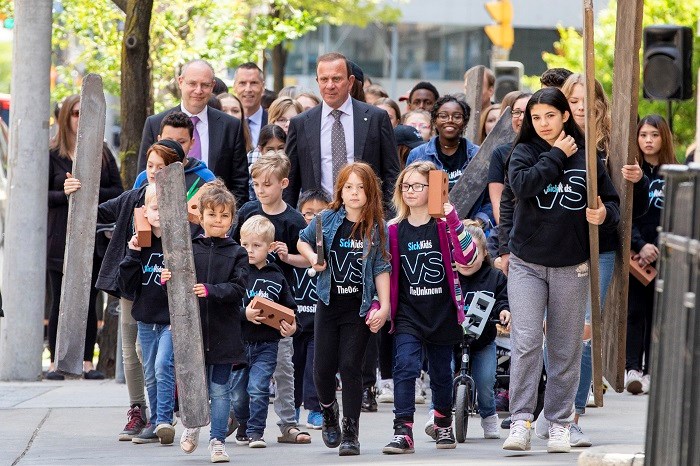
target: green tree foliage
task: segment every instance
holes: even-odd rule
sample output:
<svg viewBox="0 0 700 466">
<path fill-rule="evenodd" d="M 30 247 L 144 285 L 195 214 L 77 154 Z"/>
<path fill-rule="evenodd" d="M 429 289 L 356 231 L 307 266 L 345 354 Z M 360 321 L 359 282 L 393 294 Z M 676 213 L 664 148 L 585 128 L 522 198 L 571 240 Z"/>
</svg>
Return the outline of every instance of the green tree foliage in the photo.
<svg viewBox="0 0 700 466">
<path fill-rule="evenodd" d="M 644 5 L 643 26 L 669 24 L 692 27 L 694 40 L 693 67 L 693 87 L 697 82 L 697 68 L 700 64 L 700 39 L 697 35 L 697 22 L 700 17 L 700 2 L 683 0 L 645 0 Z M 617 0 L 611 0 L 610 4 L 596 18 L 594 38 L 596 61 L 596 75 L 610 96 L 612 86 Z M 564 67 L 575 71 L 583 69 L 583 38 L 575 29 L 559 27 L 560 40 L 554 43 L 556 53 L 544 53 L 543 58 L 549 67 Z M 674 102 L 672 120 L 679 154 L 683 153 L 686 146 L 690 144 L 695 136 L 696 100 Z M 666 101 L 650 101 L 643 99 L 640 84 L 638 112 L 640 116 L 657 113 L 666 117 Z M 643 53 L 640 49 L 640 60 L 643 60 Z"/>
</svg>

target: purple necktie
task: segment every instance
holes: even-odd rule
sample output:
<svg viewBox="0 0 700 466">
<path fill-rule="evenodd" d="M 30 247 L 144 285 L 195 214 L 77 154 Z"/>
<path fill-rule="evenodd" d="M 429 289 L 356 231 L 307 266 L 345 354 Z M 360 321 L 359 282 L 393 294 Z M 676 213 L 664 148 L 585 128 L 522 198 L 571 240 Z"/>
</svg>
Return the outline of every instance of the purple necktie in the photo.
<svg viewBox="0 0 700 466">
<path fill-rule="evenodd" d="M 201 142 L 199 133 L 197 129 L 197 124 L 201 119 L 197 116 L 191 116 L 190 118 L 194 126 L 194 142 L 187 155 L 198 160 L 201 160 Z"/>
</svg>

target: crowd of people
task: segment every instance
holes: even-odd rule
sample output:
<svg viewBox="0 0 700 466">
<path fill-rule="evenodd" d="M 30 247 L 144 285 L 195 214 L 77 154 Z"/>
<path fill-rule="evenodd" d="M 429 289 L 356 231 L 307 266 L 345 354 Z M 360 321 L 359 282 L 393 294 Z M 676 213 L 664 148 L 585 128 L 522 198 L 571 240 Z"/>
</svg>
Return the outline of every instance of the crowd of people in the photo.
<svg viewBox="0 0 700 466">
<path fill-rule="evenodd" d="M 155 174 L 175 161 L 183 164 L 188 200 L 198 193 L 199 218 L 191 224 L 196 281 L 191 287 L 199 302 L 211 415 L 209 451 L 212 462 L 229 462 L 226 441 L 264 449 L 268 404 L 273 396 L 280 443 L 310 444 L 308 429 L 321 429 L 323 442 L 342 456 L 360 454 L 360 414 L 377 410 L 377 402 L 394 404 L 393 434 L 383 450 L 385 454 L 413 453 L 416 403 L 426 403 L 425 380 L 429 376 L 430 414 L 424 429 L 439 450 L 456 448 L 453 426 L 453 378 L 460 365 L 455 360 L 472 297 L 480 293 L 494 299 L 491 318 L 472 347 L 472 368 L 484 438 L 501 438 L 495 398 L 497 329 L 510 334 L 511 350 L 506 450 L 529 451 L 532 421 L 536 436 L 548 439 L 548 452 L 568 452 L 572 446 L 591 446 L 579 423 L 591 393 L 591 350 L 588 223 L 599 225 L 601 303 L 605 300 L 618 248 L 619 197 L 610 179 L 610 114 L 604 90 L 597 82 L 594 102 L 598 157 L 597 207 L 586 207 L 585 100 L 583 76 L 564 69 L 550 69 L 541 76 L 542 89 L 534 93 L 515 91 L 493 104 L 494 75 L 485 70 L 477 141 L 464 137 L 473 111 L 461 95 L 442 94 L 429 82 L 418 82 L 405 97 L 405 109 L 339 52 L 319 56 L 315 73 L 320 95 L 293 85 L 270 97 L 262 71 L 254 62 L 237 67 L 231 94 L 203 59 L 186 63 L 177 81 L 182 97 L 180 104 L 146 120 L 138 161 L 140 172 L 134 185 L 124 192 L 113 154 L 103 151 L 98 224 L 112 226 L 98 231 L 92 270 L 93 290 L 85 339 L 84 378 L 104 378 L 91 364 L 97 326 L 94 295 L 100 290 L 119 298 L 124 370 L 129 397 L 128 421 L 118 439 L 135 443 L 174 443 L 178 402 L 167 287 L 174 273 L 164 263 Z M 622 169 L 622 177 L 634 185 L 632 256 L 641 266 L 653 265 L 658 258 L 657 229 L 664 200 L 660 164 L 676 163 L 671 134 L 662 116 L 650 115 L 638 120 L 639 161 Z M 79 95 L 64 100 L 50 152 L 48 267 L 53 298 L 49 322 L 50 380 L 63 378 L 53 366 L 69 198 L 82 185 L 71 175 L 80 109 Z M 428 213 L 430 171 L 444 170 L 450 190 L 459 180 L 505 109 L 510 108 L 515 138 L 490 153 L 488 185 L 465 219 L 448 200 L 440 214 Z M 631 394 L 648 393 L 650 381 L 649 353 L 654 284 L 645 285 L 630 276 L 626 388 Z M 295 322 L 272 327 L 250 302 L 258 295 L 295 311 Z M 186 454 L 197 449 L 201 428 L 186 425 L 179 444 Z M 142 215 L 151 226 L 150 243 L 138 238 L 135 215 Z M 308 412 L 306 423 L 300 419 L 302 407 Z M 341 389 L 342 419 L 336 392 Z"/>
</svg>

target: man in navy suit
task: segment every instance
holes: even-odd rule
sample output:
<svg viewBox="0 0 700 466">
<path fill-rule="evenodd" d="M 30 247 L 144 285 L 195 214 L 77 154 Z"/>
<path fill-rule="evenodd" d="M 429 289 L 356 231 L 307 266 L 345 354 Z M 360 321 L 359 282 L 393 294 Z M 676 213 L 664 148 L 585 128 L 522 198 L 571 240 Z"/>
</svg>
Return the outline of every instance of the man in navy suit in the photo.
<svg viewBox="0 0 700 466">
<path fill-rule="evenodd" d="M 241 101 L 243 108 L 243 112 L 250 130 L 251 140 L 254 147 L 257 146 L 260 131 L 262 127 L 268 124 L 268 114 L 261 104 L 262 98 L 264 91 L 264 73 L 255 63 L 249 62 L 238 66 L 234 75 L 234 90 L 236 95 Z"/>
<path fill-rule="evenodd" d="M 194 142 L 187 156 L 202 160 L 215 175 L 222 178 L 228 188 L 235 196 L 239 206 L 248 201 L 248 167 L 241 121 L 233 117 L 206 105 L 212 94 L 214 83 L 214 71 L 210 64 L 203 60 L 193 60 L 185 65 L 178 79 L 178 83 L 182 96 L 181 104 L 160 114 L 149 116 L 145 122 L 139 154 L 138 170 L 143 171 L 146 166 L 146 151 L 157 139 L 162 121 L 168 113 L 181 111 L 188 115 L 195 125 Z"/>
<path fill-rule="evenodd" d="M 349 94 L 355 79 L 351 72 L 351 68 L 347 60 L 342 54 L 333 52 L 320 56 L 317 61 L 317 80 L 323 101 L 321 105 L 315 107 L 293 118 L 290 123 L 286 146 L 286 150 L 291 162 L 291 169 L 288 188 L 284 190 L 285 201 L 294 206 L 297 202 L 300 191 L 323 189 L 332 195 L 334 182 L 333 175 L 332 129 L 338 117 L 345 137 L 344 151 L 346 163 L 362 161 L 372 166 L 382 183 L 383 195 L 386 209 L 390 204 L 395 182 L 399 172 L 399 164 L 393 128 L 386 111 L 354 99 Z"/>
</svg>

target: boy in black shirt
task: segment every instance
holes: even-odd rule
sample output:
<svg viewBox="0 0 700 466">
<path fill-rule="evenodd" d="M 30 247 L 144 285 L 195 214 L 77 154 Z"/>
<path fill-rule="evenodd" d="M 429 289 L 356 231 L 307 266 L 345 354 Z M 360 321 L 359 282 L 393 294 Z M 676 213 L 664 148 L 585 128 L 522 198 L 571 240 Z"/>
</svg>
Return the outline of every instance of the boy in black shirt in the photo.
<svg viewBox="0 0 700 466">
<path fill-rule="evenodd" d="M 245 319 L 242 325 L 242 334 L 245 350 L 248 360 L 248 367 L 234 372 L 232 384 L 232 404 L 235 415 L 240 424 L 236 436 L 236 443 L 254 448 L 265 448 L 266 444 L 263 435 L 267 417 L 269 398 L 269 381 L 273 374 L 277 365 L 279 336 L 288 337 L 296 332 L 296 322 L 292 326 L 282 321 L 280 331 L 261 323 L 264 319 L 260 312 L 249 307 L 253 297 L 259 295 L 296 311 L 296 304 L 289 285 L 280 269 L 274 264 L 268 263 L 267 254 L 274 246 L 274 227 L 268 219 L 260 215 L 256 215 L 247 220 L 240 230 L 242 246 L 247 250 L 250 267 L 247 290 L 243 300 Z"/>
</svg>

